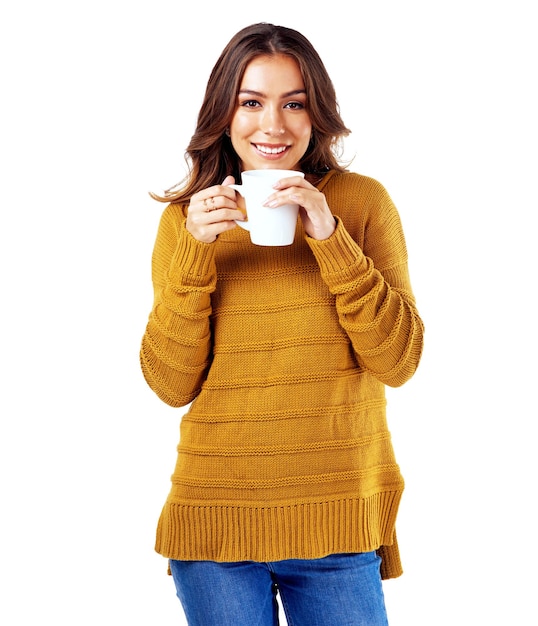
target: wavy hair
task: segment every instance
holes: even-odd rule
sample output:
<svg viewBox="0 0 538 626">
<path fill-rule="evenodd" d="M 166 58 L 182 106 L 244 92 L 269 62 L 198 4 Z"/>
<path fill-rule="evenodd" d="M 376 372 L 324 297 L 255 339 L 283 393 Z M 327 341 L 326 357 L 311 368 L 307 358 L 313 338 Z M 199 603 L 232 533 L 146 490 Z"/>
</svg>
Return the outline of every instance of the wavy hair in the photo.
<svg viewBox="0 0 538 626">
<path fill-rule="evenodd" d="M 185 153 L 188 169 L 188 173 L 184 180 L 168 190 L 162 196 L 151 193 L 152 198 L 165 202 L 186 202 L 195 193 L 212 185 L 221 183 L 227 175 L 232 175 L 236 180 L 240 180 L 240 161 L 226 132 L 230 125 L 237 107 L 237 96 L 245 70 L 251 61 L 260 56 L 285 55 L 294 59 L 299 66 L 305 86 L 307 107 L 312 126 L 312 137 L 306 152 L 300 162 L 301 169 L 307 174 L 322 175 L 330 169 L 345 170 L 338 157 L 341 140 L 350 133 L 341 118 L 333 84 L 320 57 L 308 39 L 296 30 L 267 23 L 258 23 L 247 27 L 237 32 L 224 49 L 210 74 L 203 102 L 199 112 L 195 131 Z"/>
</svg>

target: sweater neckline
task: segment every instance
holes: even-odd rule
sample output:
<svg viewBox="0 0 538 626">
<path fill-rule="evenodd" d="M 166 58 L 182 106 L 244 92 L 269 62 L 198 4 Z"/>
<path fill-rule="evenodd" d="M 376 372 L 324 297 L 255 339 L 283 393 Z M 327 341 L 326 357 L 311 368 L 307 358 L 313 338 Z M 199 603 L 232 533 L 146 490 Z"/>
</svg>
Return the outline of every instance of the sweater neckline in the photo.
<svg viewBox="0 0 538 626">
<path fill-rule="evenodd" d="M 315 183 L 313 183 L 316 188 L 320 191 L 324 188 L 331 178 L 337 173 L 336 170 L 332 169 L 327 172 L 322 178 Z"/>
</svg>

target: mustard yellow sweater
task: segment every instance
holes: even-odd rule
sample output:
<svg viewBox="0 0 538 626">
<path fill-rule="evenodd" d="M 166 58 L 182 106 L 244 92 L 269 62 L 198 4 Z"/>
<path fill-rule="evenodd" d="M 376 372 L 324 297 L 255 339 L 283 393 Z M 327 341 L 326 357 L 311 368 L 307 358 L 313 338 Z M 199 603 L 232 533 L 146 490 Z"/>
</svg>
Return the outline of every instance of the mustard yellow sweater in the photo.
<svg viewBox="0 0 538 626">
<path fill-rule="evenodd" d="M 256 561 L 318 558 L 333 553 L 378 550 L 382 557 L 382 578 L 399 576 L 401 567 L 395 535 L 395 522 L 403 485 L 386 422 L 384 386 L 400 386 L 414 374 L 422 352 L 423 329 L 409 282 L 406 247 L 399 216 L 387 192 L 377 181 L 357 174 L 329 172 L 319 184 L 337 221 L 335 234 L 321 242 L 306 236 L 298 219 L 296 242 L 288 247 L 259 247 L 250 243 L 248 232 L 238 228 L 224 234 L 213 244 L 198 243 L 184 227 L 186 207 L 170 203 L 163 212 L 153 254 L 154 302 L 142 343 L 141 362 L 145 379 L 161 400 L 177 408 L 191 403 L 181 422 L 177 462 L 157 530 L 156 551 L 168 558 L 189 560 Z"/>
</svg>

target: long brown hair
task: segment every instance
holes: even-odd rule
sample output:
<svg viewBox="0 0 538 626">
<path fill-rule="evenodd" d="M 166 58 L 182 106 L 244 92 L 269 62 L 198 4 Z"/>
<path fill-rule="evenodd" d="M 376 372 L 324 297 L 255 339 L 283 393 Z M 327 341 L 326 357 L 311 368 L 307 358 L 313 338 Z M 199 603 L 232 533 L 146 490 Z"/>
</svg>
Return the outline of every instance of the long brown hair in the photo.
<svg viewBox="0 0 538 626">
<path fill-rule="evenodd" d="M 312 126 L 312 137 L 307 150 L 300 163 L 302 171 L 308 174 L 322 174 L 330 169 L 345 170 L 338 160 L 338 149 L 341 139 L 350 133 L 341 119 L 333 84 L 320 57 L 310 42 L 297 30 L 265 23 L 258 23 L 240 30 L 228 43 L 211 72 L 195 130 L 185 154 L 189 169 L 187 177 L 182 182 L 168 190 L 161 196 L 151 193 L 152 197 L 162 202 L 185 202 L 196 192 L 213 185 L 222 182 L 227 175 L 233 175 L 237 182 L 240 178 L 240 161 L 226 132 L 230 125 L 237 106 L 237 96 L 244 73 L 249 63 L 258 56 L 287 55 L 298 63 L 304 81 L 307 99 L 307 107 Z"/>
</svg>

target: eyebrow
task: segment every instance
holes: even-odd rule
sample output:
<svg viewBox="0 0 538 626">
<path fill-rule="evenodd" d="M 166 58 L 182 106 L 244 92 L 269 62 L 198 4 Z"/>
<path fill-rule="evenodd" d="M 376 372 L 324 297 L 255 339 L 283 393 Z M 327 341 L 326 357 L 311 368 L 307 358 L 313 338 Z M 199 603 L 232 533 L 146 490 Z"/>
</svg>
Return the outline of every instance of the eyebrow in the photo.
<svg viewBox="0 0 538 626">
<path fill-rule="evenodd" d="M 240 89 L 238 94 L 246 94 L 259 97 L 266 97 L 264 93 L 249 89 Z M 284 98 L 290 97 L 296 95 L 302 94 L 306 94 L 306 89 L 298 89 L 282 94 L 281 97 Z"/>
</svg>

